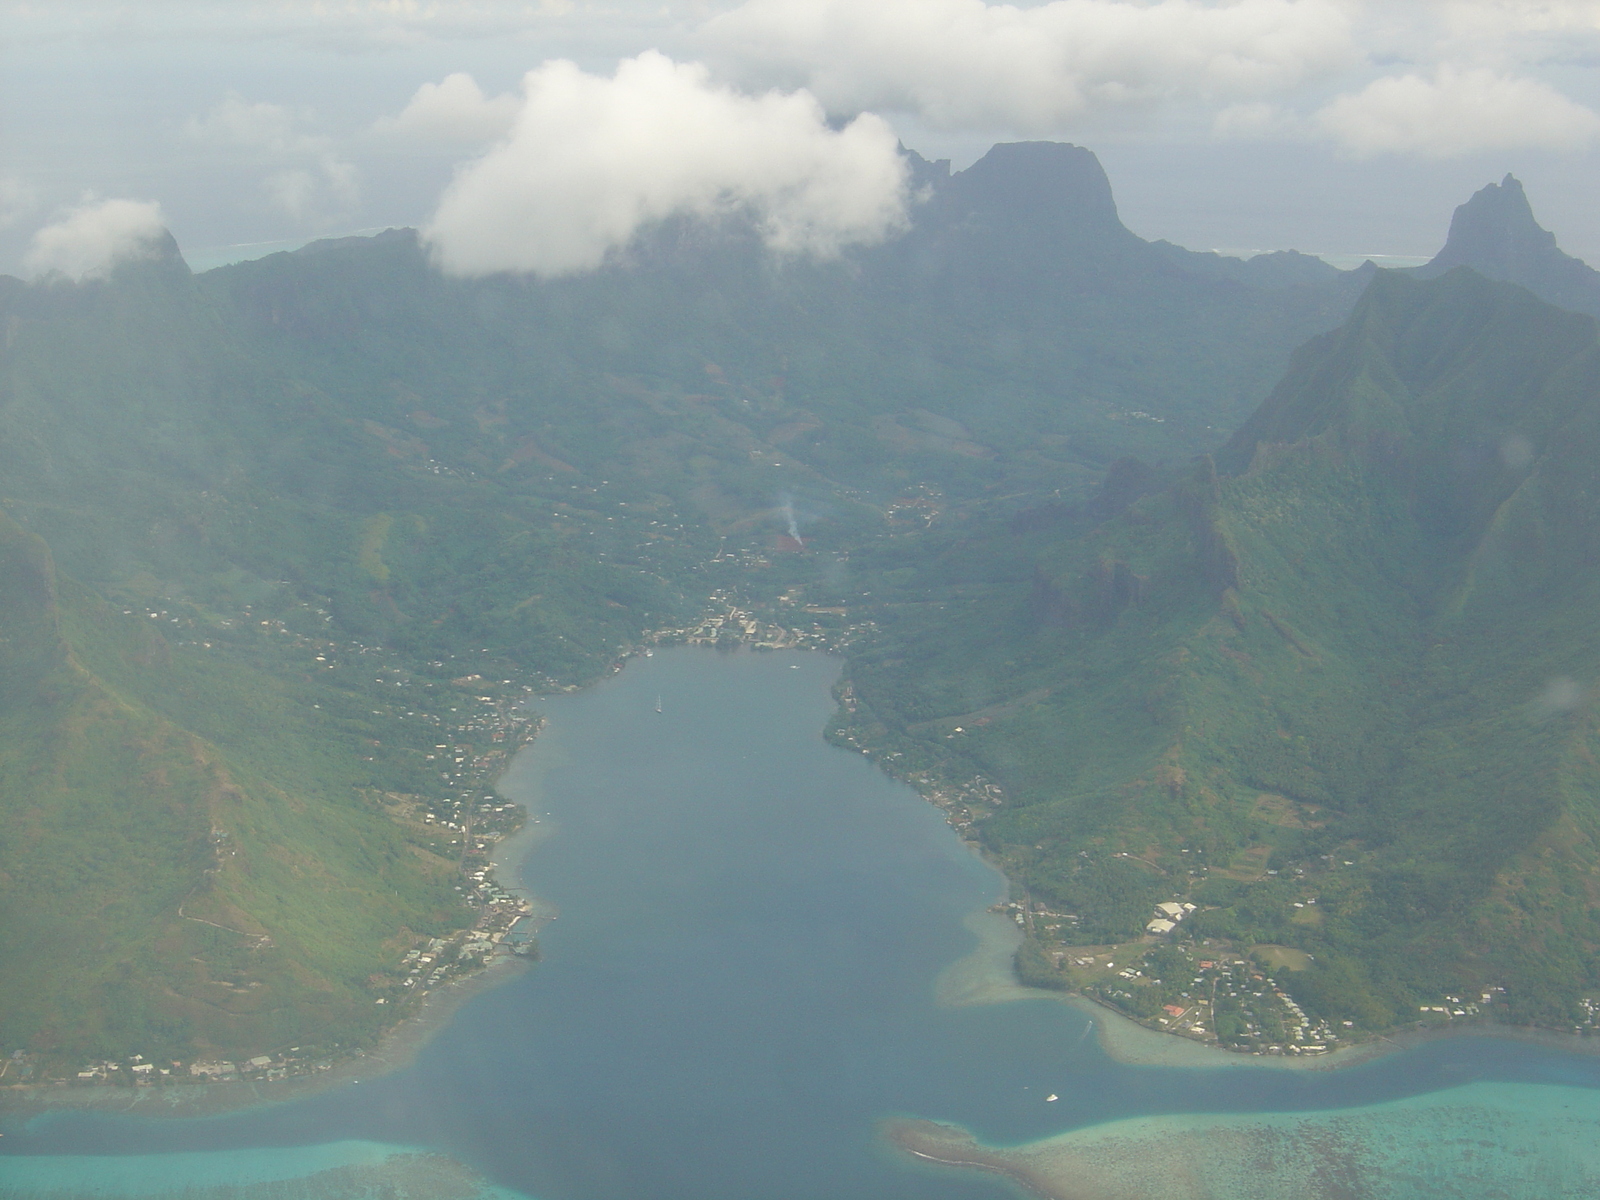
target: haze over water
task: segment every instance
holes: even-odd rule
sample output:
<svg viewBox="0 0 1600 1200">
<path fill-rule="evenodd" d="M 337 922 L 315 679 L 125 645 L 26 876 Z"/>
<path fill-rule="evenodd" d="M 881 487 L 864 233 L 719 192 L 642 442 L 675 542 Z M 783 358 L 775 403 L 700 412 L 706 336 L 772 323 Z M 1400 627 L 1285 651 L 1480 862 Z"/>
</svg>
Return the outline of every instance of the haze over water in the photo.
<svg viewBox="0 0 1600 1200">
<path fill-rule="evenodd" d="M 542 933 L 544 959 L 535 969 L 471 1001 L 406 1071 L 295 1102 L 197 1120 L 59 1113 L 7 1132 L 0 1182 L 4 1195 L 150 1195 L 179 1184 L 201 1198 L 225 1187 L 277 1181 L 273 1195 L 364 1195 L 348 1172 L 411 1147 L 450 1156 L 504 1190 L 546 1200 L 912 1200 L 964 1200 L 1012 1194 L 996 1177 L 919 1166 L 880 1140 L 878 1122 L 897 1115 L 957 1122 L 991 1145 L 1012 1145 L 1100 1122 L 1159 1114 L 1298 1112 L 1384 1103 L 1481 1080 L 1476 1097 L 1533 1083 L 1581 1112 L 1595 1111 L 1600 1061 L 1493 1039 L 1450 1039 L 1340 1072 L 1125 1067 L 1105 1057 L 1082 1014 L 1048 997 L 953 1009 L 935 999 L 939 973 L 975 948 L 966 920 L 1002 896 L 1002 878 L 965 849 L 934 808 L 862 759 L 821 741 L 838 660 L 815 654 L 731 654 L 680 648 L 633 661 L 623 674 L 584 692 L 542 703 L 551 726 L 501 785 L 553 831 L 526 859 L 521 882 L 561 913 Z M 1448 1161 L 1403 1195 L 1447 1195 Z"/>
</svg>

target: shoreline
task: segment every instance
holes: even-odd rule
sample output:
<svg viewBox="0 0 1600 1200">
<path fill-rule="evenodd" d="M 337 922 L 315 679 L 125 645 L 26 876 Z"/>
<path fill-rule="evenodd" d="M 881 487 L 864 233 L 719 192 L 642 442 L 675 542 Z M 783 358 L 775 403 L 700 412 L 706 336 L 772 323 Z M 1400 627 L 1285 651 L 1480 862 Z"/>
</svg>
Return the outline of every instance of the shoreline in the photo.
<svg viewBox="0 0 1600 1200">
<path fill-rule="evenodd" d="M 1091 1020 L 1099 1048 L 1112 1060 L 1125 1066 L 1193 1069 L 1248 1068 L 1299 1071 L 1335 1071 L 1372 1062 L 1436 1041 L 1455 1038 L 1486 1037 L 1535 1045 L 1569 1054 L 1600 1055 L 1600 1039 L 1549 1029 L 1482 1022 L 1417 1029 L 1403 1029 L 1317 1055 L 1270 1055 L 1239 1052 L 1150 1028 L 1084 994 L 1030 987 L 1017 980 L 1011 959 L 1022 936 L 1012 920 L 986 909 L 970 913 L 962 922 L 979 940 L 973 951 L 942 970 L 935 983 L 936 999 L 943 1006 L 960 1007 L 1045 999 L 1074 1008 Z M 970 851 L 982 857 L 981 849 L 968 843 Z"/>
<path fill-rule="evenodd" d="M 75 1111 L 104 1111 L 152 1117 L 190 1118 L 225 1114 L 242 1109 L 286 1103 L 405 1069 L 469 1000 L 532 969 L 533 962 L 506 953 L 470 975 L 448 984 L 421 1001 L 418 1008 L 384 1034 L 372 1049 L 340 1059 L 328 1071 L 267 1081 L 239 1080 L 227 1082 L 83 1086 L 65 1082 L 15 1085 L 0 1091 L 0 1124 L 9 1125 L 56 1113 Z"/>
<path fill-rule="evenodd" d="M 1114 1062 L 1128 1066 L 1190 1069 L 1247 1068 L 1327 1072 L 1374 1061 L 1442 1038 L 1479 1036 L 1539 1045 L 1566 1053 L 1600 1055 L 1600 1039 L 1537 1028 L 1478 1023 L 1426 1029 L 1408 1029 L 1315 1055 L 1271 1055 L 1240 1052 L 1149 1027 L 1084 994 L 1031 987 L 1017 980 L 1012 957 L 1024 936 L 1012 920 L 985 907 L 962 919 L 979 944 L 940 972 L 935 983 L 938 1004 L 956 1007 L 1045 999 L 1077 1009 L 1092 1024 L 1100 1050 Z M 192 1117 L 292 1101 L 405 1069 L 470 999 L 522 975 L 536 960 L 500 950 L 474 971 L 451 980 L 419 999 L 416 1008 L 385 1031 L 371 1048 L 336 1060 L 327 1070 L 272 1080 L 241 1079 L 224 1082 L 85 1086 L 64 1081 L 0 1085 L 0 1118 L 9 1123 L 52 1112 L 95 1110 Z M 493 844 L 487 856 L 490 874 L 500 886 L 524 899 L 530 907 L 522 919 L 535 937 L 559 912 L 528 891 L 516 874 L 531 853 L 560 830 L 535 818 L 538 777 L 560 753 L 559 744 L 546 746 L 546 762 L 517 771 L 525 819 L 516 830 Z M 964 847 L 997 872 L 1004 898 L 1012 883 L 977 841 L 953 829 Z M 498 791 L 522 752 L 546 736 L 542 718 L 491 786 Z M 948 813 L 948 808 L 915 783 L 883 770 L 884 776 L 909 785 L 924 801 Z M 611 674 L 647 648 L 642 644 L 620 659 Z"/>
<path fill-rule="evenodd" d="M 979 940 L 971 953 L 944 969 L 935 984 L 938 1003 L 953 1007 L 999 1004 L 1028 1000 L 1048 1000 L 1077 1009 L 1091 1021 L 1099 1047 L 1108 1057 L 1122 1065 L 1203 1069 L 1225 1067 L 1299 1070 L 1335 1070 L 1373 1060 L 1406 1048 L 1398 1044 L 1384 1045 L 1381 1038 L 1313 1056 L 1258 1055 L 1235 1052 L 1172 1033 L 1156 1031 L 1080 993 L 1030 987 L 1017 980 L 1011 958 L 1022 938 L 1013 921 L 986 909 L 968 915 L 962 922 Z M 1443 1037 L 1466 1031 L 1465 1027 L 1440 1033 Z"/>
<path fill-rule="evenodd" d="M 469 1000 L 532 969 L 538 958 L 510 952 L 508 941 L 477 968 L 441 982 L 415 1001 L 415 1007 L 378 1035 L 370 1049 L 355 1050 L 333 1060 L 326 1069 L 273 1079 L 239 1078 L 193 1082 L 188 1079 L 132 1084 L 102 1080 L 90 1085 L 61 1080 L 0 1085 L 0 1129 L 52 1113 L 74 1111 L 136 1112 L 142 1116 L 198 1117 L 293 1101 L 405 1069 Z M 519 897 L 528 907 L 513 924 L 527 927 L 533 940 L 560 911 L 527 890 L 516 875 L 532 850 L 557 832 L 554 824 L 545 824 L 533 814 L 533 800 L 513 800 L 524 809 L 524 819 L 515 830 L 491 843 L 485 856 L 491 881 L 506 892 Z M 533 701 L 575 692 L 616 675 L 636 656 L 653 653 L 652 647 L 685 631 L 667 630 L 651 633 L 616 658 L 607 672 L 583 685 L 572 685 L 532 697 Z M 529 734 L 504 761 L 504 768 L 487 788 L 499 792 L 520 756 L 537 742 L 549 742 L 547 720 L 539 715 Z M 537 789 L 537 774 L 527 784 Z"/>
<path fill-rule="evenodd" d="M 140 1116 L 200 1117 L 289 1102 L 404 1070 L 468 1001 L 531 970 L 538 960 L 506 949 L 497 952 L 476 969 L 438 985 L 416 1001 L 416 1007 L 380 1034 L 374 1046 L 337 1058 L 327 1070 L 269 1080 L 242 1079 L 197 1083 L 189 1081 L 130 1085 L 103 1083 L 87 1086 L 66 1081 L 0 1085 L 0 1124 L 11 1124 L 56 1112 L 77 1111 L 137 1112 Z M 526 890 L 514 876 L 527 856 L 556 830 L 535 820 L 527 803 L 518 801 L 528 814 L 519 829 L 495 842 L 488 856 L 490 877 L 507 892 L 523 897 L 530 910 L 513 924 L 529 924 L 532 939 L 558 914 L 554 908 Z M 510 764 L 544 734 L 543 718 L 507 763 L 507 768 L 491 786 L 497 791 L 510 772 Z"/>
<path fill-rule="evenodd" d="M 880 1123 L 878 1132 L 880 1139 L 897 1151 L 929 1166 L 957 1170 L 973 1170 L 1002 1177 L 1028 1194 L 1044 1200 L 1059 1200 L 1060 1196 L 1042 1177 L 1000 1151 L 985 1146 L 961 1126 L 918 1118 L 891 1118 Z"/>
<path fill-rule="evenodd" d="M 1600 1034 L 1589 1036 L 1552 1028 L 1494 1023 L 1480 1018 L 1437 1026 L 1406 1025 L 1325 1051 L 1308 1054 L 1271 1054 L 1232 1049 L 1147 1025 L 1083 992 L 1047 989 L 1022 984 L 1015 973 L 1014 954 L 1024 937 L 1013 921 L 988 910 L 969 914 L 962 922 L 978 937 L 979 946 L 941 972 L 935 984 L 940 1003 L 954 1006 L 1005 1003 L 1028 999 L 1049 999 L 1078 1009 L 1092 1021 L 1101 1050 L 1122 1065 L 1205 1069 L 1228 1067 L 1305 1071 L 1332 1071 L 1367 1063 L 1435 1041 L 1463 1037 L 1486 1037 L 1535 1045 L 1571 1054 L 1600 1056 Z M 980 777 L 962 785 L 924 772 L 909 775 L 892 770 L 877 749 L 863 746 L 847 734 L 835 744 L 865 753 L 882 774 L 911 788 L 924 802 L 939 810 L 967 850 L 995 871 L 1004 884 L 999 903 L 1010 900 L 1014 883 L 1003 867 L 970 832 L 972 804 L 994 788 Z M 846 676 L 836 715 L 848 719 L 856 710 Z"/>
</svg>

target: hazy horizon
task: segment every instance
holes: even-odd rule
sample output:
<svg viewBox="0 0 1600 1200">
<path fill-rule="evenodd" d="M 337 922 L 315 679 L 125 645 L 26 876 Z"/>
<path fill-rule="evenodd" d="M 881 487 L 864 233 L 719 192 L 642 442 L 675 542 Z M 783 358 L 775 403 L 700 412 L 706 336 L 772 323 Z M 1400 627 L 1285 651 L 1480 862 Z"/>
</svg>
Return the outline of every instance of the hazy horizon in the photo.
<svg viewBox="0 0 1600 1200">
<path fill-rule="evenodd" d="M 1367 255 L 1430 257 L 1442 244 L 1452 208 L 1510 171 L 1524 181 L 1536 215 L 1571 254 L 1600 260 L 1600 232 L 1587 200 L 1596 190 L 1600 3 L 1540 5 L 1465 0 L 1380 6 L 1355 0 L 1244 0 L 1229 4 L 1068 0 L 1011 7 L 964 0 L 856 4 L 841 0 L 747 0 L 743 3 L 351 3 L 335 8 L 291 1 L 242 5 L 208 3 L 8 5 L 0 93 L 0 272 L 25 274 L 37 232 L 83 206 L 113 198 L 152 205 L 199 267 L 330 236 L 438 221 L 444 199 L 472 175 L 466 211 L 507 201 L 508 171 L 539 194 L 516 196 L 515 206 L 586 212 L 612 204 L 633 214 L 603 231 L 557 226 L 558 259 L 573 270 L 654 216 L 724 203 L 788 204 L 778 223 L 808 248 L 885 237 L 891 223 L 880 156 L 891 139 L 961 170 L 997 141 L 1043 139 L 1086 145 L 1104 162 L 1125 224 L 1142 237 L 1231 253 L 1288 249 L 1357 261 Z M 523 169 L 554 161 L 554 146 L 603 146 L 607 172 L 582 162 L 563 174 Z M 655 52 L 678 72 L 629 91 L 619 71 Z M 496 253 L 517 235 L 495 224 L 472 254 Z M 524 248 L 519 269 L 554 252 L 549 241 Z M 571 63 L 562 94 L 551 65 Z"/>
</svg>

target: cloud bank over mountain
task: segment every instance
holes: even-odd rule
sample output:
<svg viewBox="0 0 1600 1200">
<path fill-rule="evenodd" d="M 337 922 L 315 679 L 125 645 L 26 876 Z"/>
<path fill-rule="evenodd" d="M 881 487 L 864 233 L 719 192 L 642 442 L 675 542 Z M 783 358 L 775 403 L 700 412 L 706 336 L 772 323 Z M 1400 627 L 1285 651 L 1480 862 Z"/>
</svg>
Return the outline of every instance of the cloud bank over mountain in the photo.
<svg viewBox="0 0 1600 1200">
<path fill-rule="evenodd" d="M 87 200 L 35 234 L 24 259 L 24 269 L 34 277 L 58 276 L 73 281 L 104 277 L 119 263 L 155 254 L 164 231 L 160 207 L 156 202 L 125 199 Z"/>
<path fill-rule="evenodd" d="M 1540 186 L 1583 251 L 1598 253 L 1580 228 L 1584 196 L 1599 186 L 1600 0 L 723 0 L 609 0 L 604 7 L 558 0 L 447 0 L 426 5 L 289 0 L 231 5 L 182 0 L 132 7 L 109 0 L 64 0 L 13 12 L 5 177 L 0 182 L 0 270 L 16 270 L 43 215 L 89 192 L 157 197 L 184 246 L 259 253 L 321 235 L 421 224 L 437 211 L 448 243 L 450 213 L 518 157 L 493 150 L 521 127 L 530 99 L 518 81 L 569 61 L 582 75 L 614 81 L 652 51 L 675 63 L 704 63 L 701 89 L 770 107 L 769 94 L 813 99 L 831 134 L 872 113 L 847 141 L 890 125 L 913 149 L 965 165 L 996 140 L 1053 139 L 1088 145 L 1105 154 L 1130 213 L 1146 232 L 1192 244 L 1418 252 L 1434 249 L 1437 215 L 1465 189 L 1512 170 Z M 682 152 L 711 183 L 636 184 L 650 157 L 625 166 L 614 155 L 643 153 L 612 139 L 610 166 L 565 173 L 534 188 L 545 213 L 582 207 L 602 173 L 623 190 L 587 223 L 606 246 L 631 219 L 744 205 L 767 221 L 773 243 L 822 247 L 858 238 L 875 220 L 795 214 L 800 184 L 776 182 L 771 165 L 728 173 L 690 136 Z M 834 146 L 801 170 L 806 179 L 838 159 L 840 146 L 815 131 L 795 144 Z M 681 128 L 665 115 L 650 127 L 671 137 Z M 571 219 L 551 239 L 574 245 Z"/>
<path fill-rule="evenodd" d="M 506 139 L 458 172 L 424 231 L 435 261 L 448 273 L 465 275 L 517 272 L 554 276 L 596 268 L 649 224 L 674 217 L 744 213 L 754 218 L 766 243 L 779 253 L 829 255 L 850 244 L 876 242 L 905 222 L 906 176 L 894 133 L 882 119 L 865 113 L 839 128 L 830 126 L 817 99 L 803 91 L 746 95 L 713 83 L 706 68 L 648 52 L 622 62 L 610 78 L 586 73 L 569 61 L 550 62 L 525 76 L 521 107 Z"/>
</svg>

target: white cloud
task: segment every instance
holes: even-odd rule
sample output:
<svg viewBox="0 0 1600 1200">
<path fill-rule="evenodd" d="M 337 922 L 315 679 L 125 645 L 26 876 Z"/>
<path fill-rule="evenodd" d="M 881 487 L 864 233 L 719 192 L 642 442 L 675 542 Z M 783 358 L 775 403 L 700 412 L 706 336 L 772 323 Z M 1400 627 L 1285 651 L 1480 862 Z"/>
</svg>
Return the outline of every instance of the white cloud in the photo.
<svg viewBox="0 0 1600 1200">
<path fill-rule="evenodd" d="M 808 87 L 835 111 L 877 110 L 913 113 L 935 128 L 1052 133 L 1097 110 L 1175 102 L 1221 103 L 1267 97 L 1346 66 L 1355 58 L 1348 5 L 1332 0 L 1244 0 L 1219 5 L 1193 0 L 1059 0 L 1028 8 L 966 0 L 750 0 L 706 23 L 705 36 L 745 77 L 776 78 Z"/>
<path fill-rule="evenodd" d="M 439 83 L 424 83 L 399 115 L 376 122 L 378 132 L 392 133 L 434 141 L 479 144 L 496 140 L 508 132 L 521 106 L 519 99 L 511 94 L 487 98 L 471 75 L 459 72 L 448 75 Z"/>
<path fill-rule="evenodd" d="M 1220 139 L 1241 140 L 1299 136 L 1302 132 L 1303 122 L 1288 110 L 1268 102 L 1229 105 L 1216 113 L 1212 124 L 1213 134 Z"/>
<path fill-rule="evenodd" d="M 242 152 L 251 162 L 267 170 L 262 184 L 272 202 L 293 218 L 304 220 L 318 215 L 325 209 L 347 210 L 355 205 L 359 195 L 358 174 L 354 165 L 339 154 L 331 137 L 304 132 L 300 127 L 305 117 L 283 106 L 262 102 L 250 103 L 236 93 L 230 93 L 203 118 L 190 118 L 184 129 L 190 138 Z"/>
<path fill-rule="evenodd" d="M 295 116 L 286 107 L 262 102 L 250 103 L 237 93 L 231 92 L 203 118 L 190 118 L 184 129 L 190 137 L 219 144 L 283 154 L 319 149 L 322 144 L 314 140 L 309 141 L 295 130 Z"/>
<path fill-rule="evenodd" d="M 781 252 L 831 254 L 848 244 L 877 241 L 903 223 L 906 180 L 894 133 L 881 119 L 866 113 L 840 129 L 830 128 L 816 99 L 803 92 L 747 96 L 710 83 L 705 67 L 674 62 L 653 50 L 622 62 L 610 79 L 585 73 L 570 61 L 549 62 L 525 76 L 523 105 L 508 140 L 457 173 L 424 233 L 437 263 L 447 272 L 470 275 L 506 271 L 558 275 L 593 269 L 647 225 L 674 216 L 747 212 L 756 218 L 768 245 Z"/>
<path fill-rule="evenodd" d="M 1359 92 L 1338 97 L 1316 113 L 1313 121 L 1345 148 L 1358 155 L 1417 154 L 1432 158 L 1448 158 L 1478 151 L 1522 147 L 1572 149 L 1593 141 L 1600 133 L 1600 114 L 1576 103 L 1537 79 L 1506 75 L 1490 69 L 1441 66 L 1429 79 L 1415 73 L 1378 79 Z"/>
<path fill-rule="evenodd" d="M 100 201 L 87 200 L 60 219 L 36 232 L 23 259 L 23 268 L 34 277 L 57 275 L 76 281 L 106 276 L 117 263 L 151 256 L 158 250 L 164 227 L 158 203 L 125 199 L 112 199 Z"/>
<path fill-rule="evenodd" d="M 26 181 L 10 176 L 0 176 L 0 230 L 11 227 L 36 206 L 38 198 L 36 189 Z"/>
<path fill-rule="evenodd" d="M 1600 31 L 1600 2 L 1594 0 L 1436 0 L 1432 7 L 1441 24 L 1450 35 L 1465 38 L 1494 38 L 1512 35 L 1541 34 L 1570 34 Z"/>
<path fill-rule="evenodd" d="M 309 171 L 302 169 L 290 169 L 271 173 L 264 181 L 265 190 L 277 208 L 294 217 L 301 217 L 311 209 L 318 189 L 318 178 Z"/>
</svg>

